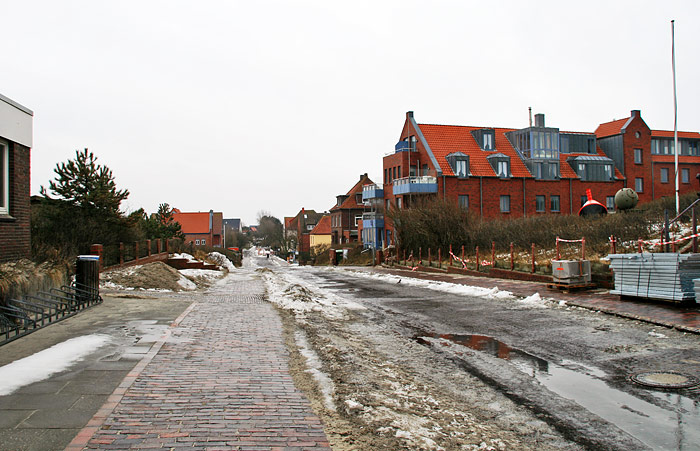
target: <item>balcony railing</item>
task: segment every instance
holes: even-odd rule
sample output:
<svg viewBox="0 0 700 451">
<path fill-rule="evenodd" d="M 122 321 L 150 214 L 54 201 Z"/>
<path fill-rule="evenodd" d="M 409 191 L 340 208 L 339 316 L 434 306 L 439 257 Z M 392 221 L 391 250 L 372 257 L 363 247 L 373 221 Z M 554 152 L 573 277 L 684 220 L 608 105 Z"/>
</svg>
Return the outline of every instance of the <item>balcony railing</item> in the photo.
<svg viewBox="0 0 700 451">
<path fill-rule="evenodd" d="M 382 213 L 372 212 L 363 213 L 362 221 L 363 219 L 363 228 L 367 229 L 370 228 L 384 228 L 384 216 Z"/>
<path fill-rule="evenodd" d="M 416 147 L 414 142 L 403 141 L 399 141 L 395 146 L 395 153 L 407 151 L 416 151 Z"/>
<path fill-rule="evenodd" d="M 363 186 L 362 198 L 363 202 L 373 199 L 382 198 L 384 197 L 384 193 L 383 188 L 375 184 L 369 184 Z"/>
<path fill-rule="evenodd" d="M 433 176 L 416 176 L 412 177 L 406 177 L 393 180 L 393 195 L 408 194 L 421 194 L 438 193 L 437 178 Z"/>
</svg>

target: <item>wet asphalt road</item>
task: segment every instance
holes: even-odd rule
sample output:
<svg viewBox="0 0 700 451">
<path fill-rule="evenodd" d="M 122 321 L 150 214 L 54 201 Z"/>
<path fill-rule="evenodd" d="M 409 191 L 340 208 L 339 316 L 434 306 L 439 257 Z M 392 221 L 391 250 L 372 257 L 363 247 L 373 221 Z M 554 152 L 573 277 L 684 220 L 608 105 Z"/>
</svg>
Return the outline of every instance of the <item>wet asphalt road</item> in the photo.
<svg viewBox="0 0 700 451">
<path fill-rule="evenodd" d="M 381 322 L 442 354 L 446 342 L 475 351 L 459 357 L 452 355 L 456 370 L 472 373 L 516 402 L 530 408 L 537 416 L 553 425 L 572 440 L 593 449 L 616 444 L 619 449 L 700 449 L 700 394 L 698 390 L 659 390 L 640 386 L 628 380 L 631 374 L 646 371 L 673 371 L 700 377 L 700 337 L 643 323 L 567 307 L 533 308 L 513 301 L 470 297 L 358 277 L 353 272 L 309 267 L 296 270 L 305 272 L 305 278 L 320 288 L 362 303 L 372 312 L 372 321 Z"/>
</svg>

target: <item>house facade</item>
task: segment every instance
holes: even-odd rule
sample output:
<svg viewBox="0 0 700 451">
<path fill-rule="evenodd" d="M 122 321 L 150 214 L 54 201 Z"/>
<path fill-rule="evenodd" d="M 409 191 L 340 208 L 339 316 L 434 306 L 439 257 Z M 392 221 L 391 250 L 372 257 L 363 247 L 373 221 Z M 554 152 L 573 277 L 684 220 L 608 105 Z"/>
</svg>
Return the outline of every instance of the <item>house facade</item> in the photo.
<svg viewBox="0 0 700 451">
<path fill-rule="evenodd" d="M 297 243 L 296 247 L 297 253 L 309 253 L 311 249 L 311 233 L 324 215 L 313 210 L 307 210 L 302 207 L 298 214 L 290 220 L 285 217 L 285 224 L 286 236 L 290 238 L 295 237 Z"/>
<path fill-rule="evenodd" d="M 406 208 L 420 199 L 439 196 L 454 203 L 455 208 L 464 208 L 481 217 L 492 219 L 522 217 L 540 214 L 575 214 L 587 200 L 586 192 L 589 188 L 594 198 L 613 211 L 615 192 L 628 186 L 638 191 L 641 203 L 674 193 L 673 147 L 669 145 L 669 131 L 652 131 L 643 120 L 638 110 L 633 110 L 629 118 L 600 125 L 594 133 L 564 131 L 546 124 L 544 114 L 537 114 L 533 124 L 522 129 L 508 128 L 423 124 L 417 123 L 412 112 L 408 112 L 394 153 L 384 157 L 382 190 L 384 212 L 391 208 Z M 692 132 L 680 132 L 680 148 L 681 194 L 697 188 L 696 176 L 700 171 L 699 134 Z M 384 246 L 394 244 L 393 227 L 386 215 L 376 213 L 374 219 L 383 223 L 384 228 L 372 232 Z"/>
<path fill-rule="evenodd" d="M 366 208 L 363 201 L 363 186 L 374 184 L 366 173 L 361 175 L 359 179 L 346 194 L 336 196 L 336 204 L 330 209 L 331 225 L 331 234 L 332 244 L 342 244 L 362 241 L 359 232 Z"/>
<path fill-rule="evenodd" d="M 311 231 L 309 235 L 311 253 L 316 254 L 325 247 L 330 247 L 332 242 L 331 237 L 331 217 L 328 215 L 324 215 L 317 224 Z"/>
<path fill-rule="evenodd" d="M 5 97 L 0 94 L 0 262 L 4 262 L 24 258 L 30 258 L 31 254 L 30 231 L 30 154 L 33 141 L 33 112 L 27 108 Z"/>
<path fill-rule="evenodd" d="M 221 247 L 223 243 L 223 213 L 211 210 L 208 212 L 182 212 L 178 209 L 173 209 L 173 219 L 181 224 L 181 230 L 185 237 L 185 244 L 191 244 L 205 246 Z"/>
</svg>

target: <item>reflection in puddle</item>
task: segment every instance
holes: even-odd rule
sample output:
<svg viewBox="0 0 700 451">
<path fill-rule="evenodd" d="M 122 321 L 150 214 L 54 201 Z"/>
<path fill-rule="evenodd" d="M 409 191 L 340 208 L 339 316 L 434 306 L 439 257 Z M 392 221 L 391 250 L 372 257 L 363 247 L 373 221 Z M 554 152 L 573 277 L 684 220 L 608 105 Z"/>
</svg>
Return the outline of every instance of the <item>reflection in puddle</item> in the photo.
<svg viewBox="0 0 700 451">
<path fill-rule="evenodd" d="M 413 339 L 422 344 L 430 345 L 431 341 L 437 339 L 463 346 L 509 361 L 519 370 L 535 378 L 549 390 L 574 401 L 591 412 L 614 424 L 653 449 L 668 450 L 681 450 L 696 449 L 700 441 L 700 402 L 696 401 L 677 393 L 658 392 L 650 391 L 651 394 L 660 399 L 661 407 L 611 387 L 601 379 L 606 373 L 600 369 L 564 359 L 563 365 L 557 365 L 506 344 L 489 336 L 422 333 Z"/>
</svg>

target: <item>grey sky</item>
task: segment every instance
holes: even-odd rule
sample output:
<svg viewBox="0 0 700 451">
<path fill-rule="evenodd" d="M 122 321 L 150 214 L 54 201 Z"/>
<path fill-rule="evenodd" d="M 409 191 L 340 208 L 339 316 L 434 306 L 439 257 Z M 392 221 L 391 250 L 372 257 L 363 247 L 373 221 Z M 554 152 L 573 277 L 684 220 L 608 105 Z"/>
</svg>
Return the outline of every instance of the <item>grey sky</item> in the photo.
<svg viewBox="0 0 700 451">
<path fill-rule="evenodd" d="M 546 114 L 548 125 L 574 131 L 594 131 L 599 123 L 628 116 L 631 109 L 639 109 L 651 128 L 673 130 L 670 19 L 676 19 L 676 51 L 680 130 L 700 131 L 700 35 L 700 3 L 693 1 L 595 1 L 581 2 L 539 1 L 468 2 L 464 1 L 166 1 L 0 1 L 0 15 L 3 19 L 1 93 L 34 111 L 34 146 L 32 156 L 32 194 L 52 178 L 55 164 L 73 157 L 75 150 L 89 147 L 113 171 L 119 188 L 128 188 L 132 194 L 123 206 L 129 212 L 141 207 L 152 213 L 162 201 L 186 211 L 218 210 L 251 224 L 262 209 L 280 218 L 294 214 L 302 207 L 325 211 L 366 172 L 379 182 L 383 155 L 393 150 L 407 110 L 414 110 L 418 122 L 482 126 L 527 127 L 527 108 Z"/>
</svg>

